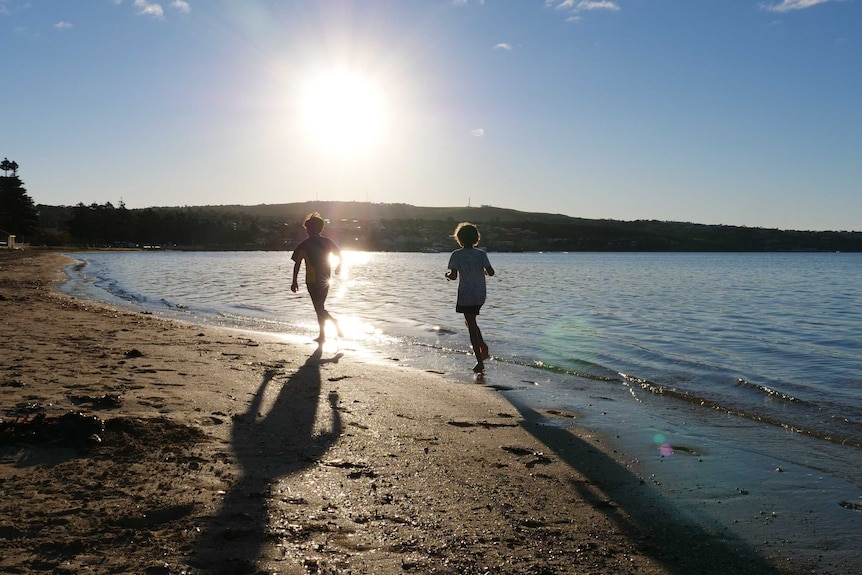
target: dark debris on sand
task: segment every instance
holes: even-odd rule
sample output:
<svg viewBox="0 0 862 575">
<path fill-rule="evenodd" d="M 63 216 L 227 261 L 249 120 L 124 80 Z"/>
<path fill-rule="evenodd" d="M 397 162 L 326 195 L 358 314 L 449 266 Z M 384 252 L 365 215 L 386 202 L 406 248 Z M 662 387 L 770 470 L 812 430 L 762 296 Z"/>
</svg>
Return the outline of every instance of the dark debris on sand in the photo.
<svg viewBox="0 0 862 575">
<path fill-rule="evenodd" d="M 0 420 L 0 446 L 12 446 L 19 443 L 43 444 L 55 444 L 72 447 L 86 448 L 101 442 L 100 434 L 104 431 L 104 422 L 96 416 L 86 416 L 81 413 L 71 412 L 57 417 L 50 417 L 42 413 L 11 420 Z"/>
<path fill-rule="evenodd" d="M 206 460 L 199 452 L 209 442 L 202 430 L 161 417 L 149 418 L 118 417 L 107 420 L 72 412 L 56 417 L 41 415 L 0 420 L 0 484 L 0 573 L 172 573 L 198 532 L 208 508 L 212 508 L 219 489 L 203 476 L 213 474 L 216 463 L 203 470 Z M 214 473 L 227 483 L 233 479 L 219 468 Z"/>
</svg>

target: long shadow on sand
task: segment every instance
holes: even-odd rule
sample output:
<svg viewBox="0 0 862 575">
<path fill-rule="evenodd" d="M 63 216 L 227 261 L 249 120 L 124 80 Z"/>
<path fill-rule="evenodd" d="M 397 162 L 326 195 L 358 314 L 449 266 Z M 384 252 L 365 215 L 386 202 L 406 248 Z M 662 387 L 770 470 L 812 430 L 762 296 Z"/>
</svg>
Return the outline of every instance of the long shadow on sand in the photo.
<svg viewBox="0 0 862 575">
<path fill-rule="evenodd" d="M 562 428 L 547 424 L 544 416 L 526 406 L 514 404 L 525 419 L 525 429 L 585 478 L 584 482 L 572 482 L 572 489 L 615 523 L 621 532 L 637 544 L 643 554 L 654 558 L 671 573 L 679 575 L 785 575 L 789 573 L 772 564 L 758 554 L 749 544 L 731 536 L 711 529 L 658 493 L 634 474 L 611 457 Z"/>
<path fill-rule="evenodd" d="M 256 565 L 262 554 L 267 538 L 269 518 L 268 507 L 272 485 L 282 478 L 312 466 L 336 441 L 340 434 L 342 424 L 337 406 L 338 396 L 334 391 L 329 394 L 331 429 L 323 433 L 314 433 L 321 388 L 320 364 L 338 361 L 340 355 L 327 359 L 322 358 L 322 350 L 319 346 L 303 366 L 285 380 L 270 410 L 265 414 L 260 413 L 267 389 L 278 372 L 266 371 L 252 402 L 244 414 L 235 418 L 232 434 L 232 448 L 242 474 L 225 496 L 219 514 L 210 521 L 198 540 L 191 564 L 202 572 L 217 575 L 233 575 L 259 572 Z"/>
</svg>

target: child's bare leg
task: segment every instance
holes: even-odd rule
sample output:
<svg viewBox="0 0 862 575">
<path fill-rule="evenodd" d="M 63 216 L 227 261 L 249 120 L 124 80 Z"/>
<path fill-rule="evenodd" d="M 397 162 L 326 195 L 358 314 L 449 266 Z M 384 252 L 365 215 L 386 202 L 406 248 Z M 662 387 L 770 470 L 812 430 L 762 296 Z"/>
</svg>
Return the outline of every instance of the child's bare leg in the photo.
<svg viewBox="0 0 862 575">
<path fill-rule="evenodd" d="M 471 343 L 477 362 L 473 369 L 474 372 L 479 373 L 484 372 L 484 359 L 482 351 L 482 347 L 484 344 L 481 333 L 476 322 L 476 314 L 465 314 L 465 322 L 467 326 L 470 337 Z"/>
<path fill-rule="evenodd" d="M 340 327 L 340 325 L 336 318 L 333 316 L 327 311 L 325 311 L 326 319 L 327 319 L 333 323 L 336 328 L 337 333 L 339 337 L 343 337 L 343 333 Z"/>
<path fill-rule="evenodd" d="M 322 314 L 318 313 L 317 318 L 319 326 L 319 336 L 313 340 L 319 343 L 323 343 L 325 340 L 325 318 Z"/>
<path fill-rule="evenodd" d="M 334 324 L 336 328 L 337 334 L 339 337 L 343 337 L 343 333 L 340 327 L 340 325 L 336 318 L 327 312 L 327 314 L 329 317 L 330 321 Z"/>
<path fill-rule="evenodd" d="M 325 308 L 325 300 L 329 290 L 325 288 L 316 288 L 312 289 L 309 285 L 309 293 L 311 297 L 319 326 L 319 336 L 314 340 L 322 344 L 325 340 L 325 324 L 326 320 L 329 315 Z"/>
<path fill-rule="evenodd" d="M 489 349 L 484 339 L 480 330 L 477 325 L 478 336 L 480 341 L 480 357 L 485 360 L 490 358 Z"/>
</svg>

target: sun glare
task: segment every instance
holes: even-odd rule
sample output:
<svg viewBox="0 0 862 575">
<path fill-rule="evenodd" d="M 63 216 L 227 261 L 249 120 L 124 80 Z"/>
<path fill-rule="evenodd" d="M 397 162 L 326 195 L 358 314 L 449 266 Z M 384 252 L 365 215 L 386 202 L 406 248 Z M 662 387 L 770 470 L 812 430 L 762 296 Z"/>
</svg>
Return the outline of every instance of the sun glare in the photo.
<svg viewBox="0 0 862 575">
<path fill-rule="evenodd" d="M 299 105 L 299 117 L 307 134 L 311 140 L 328 152 L 340 155 L 361 155 L 370 151 L 379 143 L 384 127 L 385 120 L 383 95 L 369 79 L 348 71 L 340 70 L 321 74 L 309 79 L 302 87 Z"/>
</svg>

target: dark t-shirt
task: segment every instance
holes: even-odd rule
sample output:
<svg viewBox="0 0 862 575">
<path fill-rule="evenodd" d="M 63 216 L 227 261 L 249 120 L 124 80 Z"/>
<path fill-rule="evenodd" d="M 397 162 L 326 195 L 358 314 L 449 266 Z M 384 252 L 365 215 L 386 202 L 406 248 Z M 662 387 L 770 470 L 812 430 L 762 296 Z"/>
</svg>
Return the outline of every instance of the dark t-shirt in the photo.
<svg viewBox="0 0 862 575">
<path fill-rule="evenodd" d="M 331 253 L 339 254 L 339 250 L 335 243 L 325 236 L 311 236 L 302 241 L 296 248 L 292 255 L 292 261 L 300 262 L 305 259 L 306 275 L 306 284 L 325 284 L 329 282 L 331 275 L 331 265 L 329 259 Z"/>
</svg>

